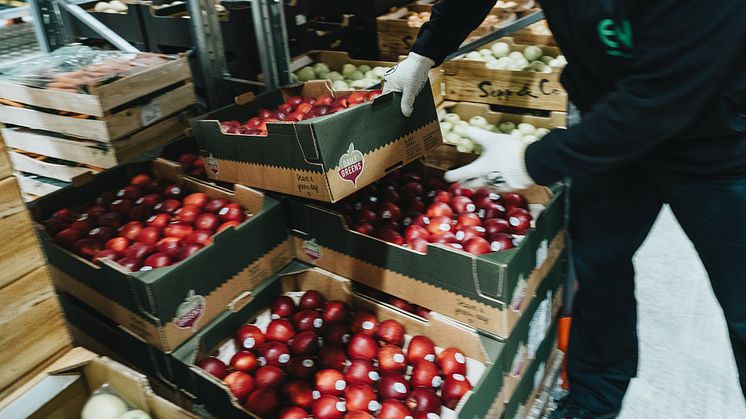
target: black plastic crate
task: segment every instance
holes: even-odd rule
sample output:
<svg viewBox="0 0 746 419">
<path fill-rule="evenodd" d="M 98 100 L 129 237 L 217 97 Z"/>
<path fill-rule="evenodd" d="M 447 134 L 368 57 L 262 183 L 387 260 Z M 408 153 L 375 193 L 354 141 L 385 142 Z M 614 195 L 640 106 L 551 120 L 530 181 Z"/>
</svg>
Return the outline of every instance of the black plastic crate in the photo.
<svg viewBox="0 0 746 419">
<path fill-rule="evenodd" d="M 86 10 L 94 17 L 125 40 L 135 45 L 136 47 L 145 49 L 147 46 L 147 41 L 140 14 L 140 5 L 136 4 L 127 4 L 128 8 L 127 13 L 100 13 L 93 10 L 98 1 L 94 0 L 77 4 L 82 8 Z M 71 35 L 81 38 L 96 39 L 102 39 L 102 37 L 78 19 L 65 10 L 61 8 L 65 26 Z"/>
</svg>

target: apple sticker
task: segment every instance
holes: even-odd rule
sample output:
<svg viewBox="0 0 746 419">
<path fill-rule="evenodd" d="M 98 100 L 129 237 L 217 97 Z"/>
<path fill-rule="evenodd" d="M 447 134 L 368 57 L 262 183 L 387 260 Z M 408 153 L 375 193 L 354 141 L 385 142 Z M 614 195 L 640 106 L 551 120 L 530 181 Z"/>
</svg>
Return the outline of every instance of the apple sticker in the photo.
<svg viewBox="0 0 746 419">
<path fill-rule="evenodd" d="M 361 174 L 364 168 L 363 155 L 360 151 L 356 150 L 353 143 L 351 143 L 346 153 L 340 157 L 339 164 L 340 169 L 338 171 L 339 175 L 345 180 L 352 182 L 356 189 L 357 188 L 356 181 Z"/>
<path fill-rule="evenodd" d="M 321 258 L 321 247 L 317 244 L 315 239 L 310 240 L 303 241 L 302 248 L 304 252 L 311 260 L 311 261 L 315 262 Z"/>
<path fill-rule="evenodd" d="M 205 296 L 197 295 L 194 290 L 190 290 L 184 302 L 180 304 L 176 311 L 176 315 L 173 321 L 178 328 L 184 329 L 191 328 L 194 330 L 196 324 L 205 312 L 206 301 Z"/>
</svg>

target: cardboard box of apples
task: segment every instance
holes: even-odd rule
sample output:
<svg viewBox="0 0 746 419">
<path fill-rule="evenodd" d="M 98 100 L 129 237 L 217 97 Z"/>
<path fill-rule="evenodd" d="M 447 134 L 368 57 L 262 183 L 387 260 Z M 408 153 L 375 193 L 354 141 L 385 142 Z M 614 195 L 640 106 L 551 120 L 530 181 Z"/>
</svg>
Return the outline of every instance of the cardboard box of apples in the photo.
<svg viewBox="0 0 746 419">
<path fill-rule="evenodd" d="M 238 97 L 236 103 L 202 116 L 191 121 L 193 134 L 199 143 L 209 178 L 236 183 L 326 202 L 336 202 L 385 176 L 388 172 L 418 159 L 428 150 L 440 144 L 442 140 L 431 90 L 426 87 L 418 97 L 411 118 L 403 117 L 400 110 L 401 95 L 397 93 L 382 95 L 377 91 L 335 92 L 328 81 L 312 81 L 255 96 Z"/>
<path fill-rule="evenodd" d="M 444 169 L 451 169 L 465 165 L 475 160 L 481 152 L 481 147 L 470 139 L 465 129 L 470 126 L 481 128 L 492 132 L 510 135 L 520 139 L 528 144 L 540 139 L 552 129 L 565 127 L 567 118 L 566 113 L 560 112 L 550 112 L 548 117 L 495 111 L 491 110 L 490 105 L 466 102 L 446 102 L 438 111 L 441 129 L 444 140 L 444 144 L 429 151 L 425 157 L 426 164 Z"/>
<path fill-rule="evenodd" d="M 564 248 L 564 201 L 563 188 L 559 185 L 551 189 L 536 187 L 517 193 L 498 195 L 485 189 L 473 190 L 442 181 L 442 170 L 426 167 L 404 167 L 334 206 L 287 199 L 284 203 L 297 258 L 421 306 L 432 308 L 433 300 L 438 302 L 437 310 L 443 314 L 501 338 L 507 337 L 525 308 L 524 297 L 533 291 Z"/>
<path fill-rule="evenodd" d="M 236 185 L 232 191 L 186 176 L 178 163 L 158 159 L 149 163 L 120 166 L 102 173 L 86 184 L 67 188 L 35 201 L 32 209 L 56 285 L 85 302 L 144 340 L 165 351 L 172 350 L 215 317 L 244 293 L 291 261 L 292 254 L 279 202 L 247 187 Z"/>
<path fill-rule="evenodd" d="M 255 290 L 252 301 L 240 311 L 228 313 L 174 352 L 173 356 L 182 362 L 193 380 L 196 394 L 214 415 L 222 418 L 245 417 L 248 411 L 259 417 L 300 418 L 312 414 L 314 418 L 370 417 L 389 418 L 436 414 L 443 418 L 476 417 L 485 411 L 500 389 L 504 368 L 501 356 L 503 344 L 436 313 L 431 313 L 428 319 L 420 318 L 354 292 L 352 282 L 345 278 L 302 264 L 296 264 Z"/>
</svg>

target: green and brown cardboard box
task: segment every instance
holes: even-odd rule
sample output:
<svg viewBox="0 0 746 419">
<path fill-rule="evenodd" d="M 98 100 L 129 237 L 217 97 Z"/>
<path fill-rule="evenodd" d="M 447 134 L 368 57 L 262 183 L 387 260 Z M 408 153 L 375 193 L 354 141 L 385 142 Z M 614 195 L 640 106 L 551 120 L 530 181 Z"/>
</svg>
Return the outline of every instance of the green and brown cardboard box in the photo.
<svg viewBox="0 0 746 419">
<path fill-rule="evenodd" d="M 544 209 L 535 221 L 535 227 L 523 238 L 518 247 L 505 251 L 477 256 L 438 245 L 430 244 L 425 255 L 348 229 L 342 215 L 336 211 L 313 202 L 290 199 L 283 201 L 294 244 L 296 258 L 340 275 L 351 278 L 368 286 L 438 312 L 500 338 L 507 338 L 525 308 L 525 297 L 533 292 L 564 248 L 564 196 L 562 186 L 551 189 L 536 187 L 523 192 L 529 203 L 545 205 Z"/>
<path fill-rule="evenodd" d="M 439 347 L 458 347 L 469 357 L 485 365 L 486 369 L 480 380 L 473 383 L 474 389 L 469 398 L 463 399 L 457 408 L 458 416 L 465 418 L 481 417 L 498 393 L 501 383 L 488 380 L 494 368 L 500 371 L 495 377 L 499 380 L 502 376 L 503 364 L 495 364 L 504 345 L 468 327 L 434 312 L 427 320 L 406 313 L 354 292 L 353 284 L 350 280 L 312 266 L 296 263 L 271 280 L 264 283 L 252 293 L 253 300 L 240 311 L 225 314 L 186 343 L 171 355 L 183 364 L 190 372 L 199 398 L 210 401 L 215 409 L 225 409 L 210 412 L 222 418 L 241 417 L 244 412 L 224 384 L 193 364 L 207 355 L 214 355 L 221 349 L 232 346 L 234 333 L 242 325 L 254 322 L 258 315 L 267 309 L 276 297 L 285 293 L 316 289 L 328 298 L 346 301 L 353 309 L 362 308 L 372 311 L 380 319 L 394 319 L 403 324 L 408 335 L 426 335 Z"/>
<path fill-rule="evenodd" d="M 292 260 L 292 251 L 279 202 L 245 186 L 236 185 L 234 190 L 224 189 L 184 175 L 178 164 L 158 159 L 150 163 L 121 166 L 102 173 L 86 184 L 66 188 L 35 201 L 31 209 L 36 222 L 40 223 L 60 208 L 74 208 L 91 203 L 100 193 L 113 190 L 119 185 L 126 185 L 132 174 L 141 172 L 146 168 L 156 176 L 174 183 L 191 192 L 202 192 L 211 197 L 222 197 L 239 204 L 254 215 L 237 227 L 228 229 L 216 235 L 213 242 L 186 260 L 168 267 L 148 271 L 129 272 L 112 262 L 104 261 L 97 265 L 76 255 L 57 245 L 44 229 L 38 224 L 39 234 L 50 265 L 55 285 L 83 301 L 144 340 L 168 353 L 228 308 L 240 303 L 244 294 Z"/>
<path fill-rule="evenodd" d="M 191 120 L 192 132 L 200 146 L 206 165 L 208 176 L 215 179 L 326 202 L 335 202 L 378 180 L 391 171 L 418 159 L 428 150 L 443 142 L 429 85 L 418 97 L 411 118 L 403 117 L 400 110 L 401 94 L 395 93 L 379 96 L 372 102 L 364 103 L 337 113 L 294 123 L 269 123 L 267 137 L 222 133 L 219 121 L 233 120 L 244 121 L 257 115 L 259 108 L 274 109 L 291 96 L 316 97 L 323 95 L 348 95 L 352 92 L 333 92 L 328 81 L 313 81 L 284 88 L 254 97 L 250 94 L 236 98 L 236 103 Z"/>
</svg>

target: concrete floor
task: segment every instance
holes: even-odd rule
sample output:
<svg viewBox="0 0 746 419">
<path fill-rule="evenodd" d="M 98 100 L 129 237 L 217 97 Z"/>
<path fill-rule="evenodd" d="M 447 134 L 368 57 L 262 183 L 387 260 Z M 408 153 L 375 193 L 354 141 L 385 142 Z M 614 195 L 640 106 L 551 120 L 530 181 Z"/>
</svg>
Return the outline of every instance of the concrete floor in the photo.
<svg viewBox="0 0 746 419">
<path fill-rule="evenodd" d="M 638 378 L 633 381 L 626 397 L 621 419 L 673 418 L 678 419 L 717 419 L 746 418 L 746 406 L 738 384 L 736 369 L 721 309 L 716 302 L 704 269 L 694 249 L 668 208 L 664 208 L 649 238 L 638 253 L 635 260 L 637 272 L 637 294 L 639 305 L 640 360 Z"/>
</svg>

